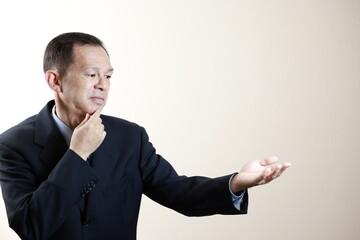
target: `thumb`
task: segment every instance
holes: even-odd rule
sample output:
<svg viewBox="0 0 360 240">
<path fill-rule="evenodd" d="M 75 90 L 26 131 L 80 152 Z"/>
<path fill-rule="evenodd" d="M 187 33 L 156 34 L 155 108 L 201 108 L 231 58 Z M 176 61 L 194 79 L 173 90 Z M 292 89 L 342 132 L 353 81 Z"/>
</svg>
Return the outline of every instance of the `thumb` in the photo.
<svg viewBox="0 0 360 240">
<path fill-rule="evenodd" d="M 273 164 L 278 161 L 278 157 L 274 156 L 272 157 L 268 157 L 264 159 L 260 160 L 260 164 L 264 167 L 269 166 Z"/>
</svg>

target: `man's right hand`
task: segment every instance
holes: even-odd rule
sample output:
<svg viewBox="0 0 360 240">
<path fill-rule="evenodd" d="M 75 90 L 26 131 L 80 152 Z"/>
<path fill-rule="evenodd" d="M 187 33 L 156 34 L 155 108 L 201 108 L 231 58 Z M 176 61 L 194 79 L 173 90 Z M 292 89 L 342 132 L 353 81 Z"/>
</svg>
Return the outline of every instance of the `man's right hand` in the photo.
<svg viewBox="0 0 360 240">
<path fill-rule="evenodd" d="M 92 114 L 86 114 L 85 118 L 74 130 L 71 140 L 70 145 L 70 149 L 74 151 L 86 161 L 89 156 L 99 147 L 105 138 L 106 134 L 104 130 L 104 126 L 100 117 L 101 108 L 99 109 Z"/>
</svg>

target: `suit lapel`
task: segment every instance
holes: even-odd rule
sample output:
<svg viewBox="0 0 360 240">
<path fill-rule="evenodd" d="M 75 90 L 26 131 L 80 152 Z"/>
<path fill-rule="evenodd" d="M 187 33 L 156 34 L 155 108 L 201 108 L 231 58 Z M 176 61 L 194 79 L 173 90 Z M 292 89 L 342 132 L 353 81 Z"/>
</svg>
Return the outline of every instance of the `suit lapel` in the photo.
<svg viewBox="0 0 360 240">
<path fill-rule="evenodd" d="M 50 101 L 39 113 L 37 117 L 35 122 L 35 126 L 34 143 L 42 147 L 44 149 L 40 152 L 39 157 L 40 161 L 48 168 L 48 172 L 44 173 L 43 179 L 46 179 L 47 177 L 67 151 L 68 147 L 61 133 L 56 125 L 54 120 L 51 115 L 52 108 L 55 104 L 54 101 Z M 81 212 L 84 212 L 84 200 L 82 197 L 77 203 L 78 206 Z"/>
<path fill-rule="evenodd" d="M 56 125 L 51 115 L 51 110 L 54 105 L 54 101 L 50 101 L 40 112 L 37 117 L 35 123 L 35 130 L 34 141 L 38 146 L 44 147 L 38 158 L 48 167 L 49 171 L 53 171 L 52 170 L 65 153 L 67 151 L 68 147 L 62 135 Z"/>
<path fill-rule="evenodd" d="M 46 165 L 49 171 L 45 173 L 46 177 L 58 163 L 68 149 L 68 147 L 61 133 L 56 125 L 54 120 L 51 115 L 52 109 L 54 105 L 54 101 L 50 101 L 39 113 L 35 122 L 35 129 L 34 142 L 43 148 L 43 149 L 39 155 L 39 159 Z M 97 202 L 102 194 L 105 185 L 108 181 L 112 174 L 113 169 L 115 169 L 120 152 L 113 139 L 111 132 L 111 126 L 104 121 L 105 129 L 107 131 L 107 135 L 103 142 L 100 146 L 91 156 L 90 162 L 92 167 L 102 179 L 91 192 L 87 196 L 85 205 L 82 198 L 77 204 L 82 212 L 86 211 L 89 214 L 96 210 Z"/>
<path fill-rule="evenodd" d="M 36 119 L 35 126 L 35 131 L 34 142 L 43 148 L 43 149 L 39 156 L 40 160 L 48 167 L 50 172 L 53 169 L 68 149 L 68 147 L 61 133 L 55 123 L 51 115 L 51 112 L 54 105 L 54 101 L 50 101 L 39 113 Z M 92 166 L 97 173 L 105 180 L 109 177 L 119 155 L 119 151 L 112 140 L 111 133 L 111 126 L 104 121 L 105 129 L 108 133 L 104 141 L 96 151 L 91 155 Z"/>
</svg>

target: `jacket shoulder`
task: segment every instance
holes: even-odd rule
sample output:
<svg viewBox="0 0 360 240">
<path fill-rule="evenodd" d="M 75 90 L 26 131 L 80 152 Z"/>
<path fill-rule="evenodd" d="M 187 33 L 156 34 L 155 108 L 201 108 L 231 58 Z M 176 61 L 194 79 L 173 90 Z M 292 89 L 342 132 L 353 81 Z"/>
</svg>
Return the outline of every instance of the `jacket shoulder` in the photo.
<svg viewBox="0 0 360 240">
<path fill-rule="evenodd" d="M 124 119 L 115 117 L 113 116 L 105 115 L 101 115 L 101 117 L 105 126 L 105 127 L 109 127 L 112 129 L 110 130 L 133 131 L 139 131 L 142 127 L 135 123 Z"/>
<path fill-rule="evenodd" d="M 35 122 L 37 115 L 33 115 L 14 126 L 5 131 L 1 134 L 0 135 L 0 144 L 12 144 L 22 142 L 28 137 L 34 136 L 33 135 L 35 123 Z"/>
</svg>

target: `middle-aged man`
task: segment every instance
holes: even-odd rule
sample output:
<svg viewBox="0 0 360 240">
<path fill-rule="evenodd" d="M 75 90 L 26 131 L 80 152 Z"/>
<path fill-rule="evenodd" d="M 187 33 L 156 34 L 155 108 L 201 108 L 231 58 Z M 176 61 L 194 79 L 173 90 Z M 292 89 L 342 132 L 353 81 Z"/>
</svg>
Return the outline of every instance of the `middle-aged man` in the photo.
<svg viewBox="0 0 360 240">
<path fill-rule="evenodd" d="M 23 239 L 59 239 L 63 240 L 98 239 L 110 240 L 115 239 L 129 240 L 136 239 L 136 229 L 141 197 L 143 193 L 155 201 L 188 216 L 200 216 L 216 214 L 243 214 L 247 212 L 248 199 L 247 188 L 267 183 L 279 176 L 291 163 L 274 164 L 278 159 L 274 157 L 253 161 L 245 165 L 239 173 L 217 178 L 179 176 L 168 162 L 156 153 L 144 129 L 136 124 L 117 118 L 99 114 L 107 101 L 111 75 L 113 71 L 108 54 L 101 41 L 95 37 L 84 33 L 65 33 L 54 38 L 47 46 L 44 58 L 44 70 L 47 83 L 54 93 L 54 101 L 50 101 L 41 111 L 0 135 L 0 179 L 10 227 Z"/>
</svg>

